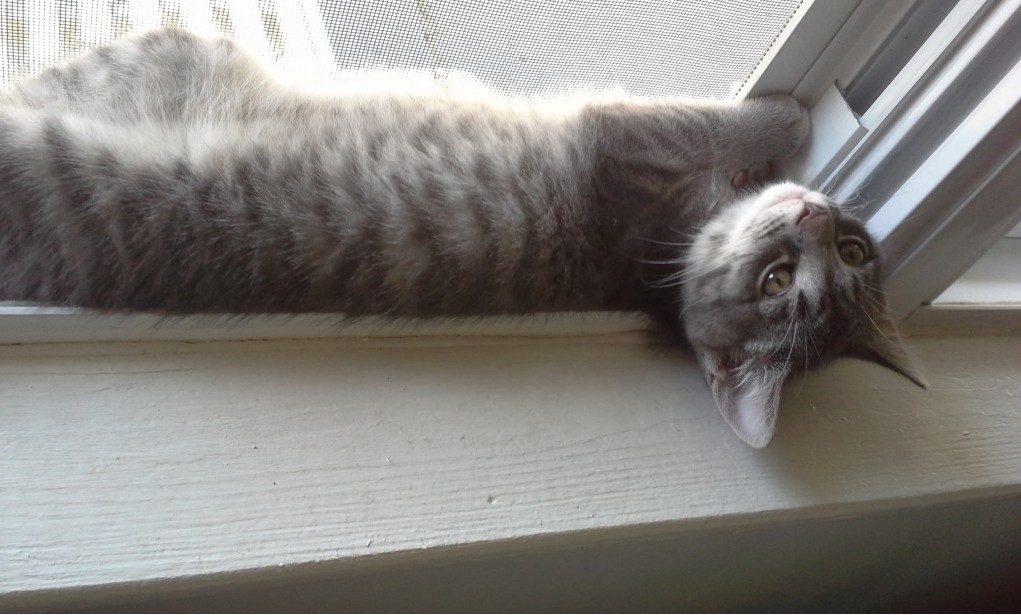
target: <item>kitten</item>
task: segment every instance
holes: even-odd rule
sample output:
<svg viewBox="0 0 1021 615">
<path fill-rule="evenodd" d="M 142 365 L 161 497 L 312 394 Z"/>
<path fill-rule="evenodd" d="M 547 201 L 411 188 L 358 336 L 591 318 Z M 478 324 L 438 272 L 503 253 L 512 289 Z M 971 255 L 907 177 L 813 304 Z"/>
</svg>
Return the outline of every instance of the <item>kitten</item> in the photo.
<svg viewBox="0 0 1021 615">
<path fill-rule="evenodd" d="M 0 101 L 0 298 L 114 310 L 150 310 L 164 313 L 321 311 L 415 317 L 596 310 L 641 310 L 686 337 L 699 357 L 725 420 L 747 444 L 764 447 L 773 436 L 781 386 L 792 370 L 846 355 L 875 360 L 921 383 L 900 346 L 882 297 L 879 247 L 859 222 L 819 194 L 789 183 L 746 194 L 771 162 L 791 156 L 807 138 L 807 113 L 790 97 L 774 97 L 731 103 L 619 100 L 562 103 L 388 93 L 304 93 L 284 85 L 233 42 L 164 29 L 102 47 L 21 84 Z"/>
</svg>

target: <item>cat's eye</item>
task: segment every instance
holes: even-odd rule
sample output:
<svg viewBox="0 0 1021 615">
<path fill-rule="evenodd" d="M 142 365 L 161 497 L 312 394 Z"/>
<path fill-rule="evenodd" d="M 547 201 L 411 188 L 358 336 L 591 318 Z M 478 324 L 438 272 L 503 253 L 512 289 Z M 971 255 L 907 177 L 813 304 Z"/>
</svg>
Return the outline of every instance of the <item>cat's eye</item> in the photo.
<svg viewBox="0 0 1021 615">
<path fill-rule="evenodd" d="M 769 296 L 779 295 L 790 287 L 794 279 L 793 270 L 789 265 L 781 265 L 770 270 L 765 276 L 761 284 L 761 291 L 764 295 Z"/>
<path fill-rule="evenodd" d="M 838 245 L 838 249 L 841 260 L 845 263 L 852 266 L 859 266 L 868 260 L 868 250 L 864 243 L 860 239 L 854 238 L 844 238 Z"/>
</svg>

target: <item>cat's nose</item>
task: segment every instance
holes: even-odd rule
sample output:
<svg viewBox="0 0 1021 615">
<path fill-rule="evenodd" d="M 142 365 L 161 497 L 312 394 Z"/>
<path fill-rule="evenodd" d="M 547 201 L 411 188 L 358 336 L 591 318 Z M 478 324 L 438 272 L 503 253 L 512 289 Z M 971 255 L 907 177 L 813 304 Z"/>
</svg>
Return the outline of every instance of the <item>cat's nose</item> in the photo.
<svg viewBox="0 0 1021 615">
<path fill-rule="evenodd" d="M 796 226 L 804 236 L 809 237 L 821 244 L 826 243 L 832 239 L 833 223 L 829 211 L 825 206 L 805 201 L 802 211 L 798 215 Z"/>
<path fill-rule="evenodd" d="M 805 200 L 803 209 L 799 214 L 795 224 L 800 225 L 805 224 L 812 225 L 826 225 L 829 220 L 829 215 L 826 207 Z"/>
</svg>

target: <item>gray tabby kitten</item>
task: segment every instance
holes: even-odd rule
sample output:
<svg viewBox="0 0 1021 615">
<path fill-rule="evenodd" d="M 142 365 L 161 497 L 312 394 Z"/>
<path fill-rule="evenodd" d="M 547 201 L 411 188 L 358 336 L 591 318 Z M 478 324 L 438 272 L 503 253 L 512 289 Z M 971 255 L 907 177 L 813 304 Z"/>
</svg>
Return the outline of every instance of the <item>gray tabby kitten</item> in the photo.
<svg viewBox="0 0 1021 615">
<path fill-rule="evenodd" d="M 791 98 L 775 97 L 732 103 L 590 101 L 573 105 L 386 93 L 317 94 L 286 87 L 233 43 L 166 29 L 103 47 L 19 85 L 0 101 L 0 299 L 115 310 L 150 310 L 164 313 L 321 311 L 415 317 L 593 310 L 641 310 L 687 339 L 699 357 L 724 418 L 745 442 L 760 448 L 773 438 L 781 386 L 793 369 L 818 365 L 843 354 L 879 362 L 922 384 L 898 342 L 880 290 L 880 249 L 860 223 L 820 194 L 789 183 L 746 194 L 772 160 L 786 159 L 803 144 L 808 130 L 807 113 Z"/>
</svg>

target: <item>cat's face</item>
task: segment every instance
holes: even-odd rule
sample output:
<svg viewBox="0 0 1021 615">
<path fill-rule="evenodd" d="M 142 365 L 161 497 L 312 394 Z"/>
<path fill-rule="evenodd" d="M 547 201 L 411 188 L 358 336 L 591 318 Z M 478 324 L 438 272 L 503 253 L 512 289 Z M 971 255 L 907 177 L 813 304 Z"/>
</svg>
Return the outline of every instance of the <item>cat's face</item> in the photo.
<svg viewBox="0 0 1021 615">
<path fill-rule="evenodd" d="M 888 314 L 880 286 L 882 261 L 879 247 L 859 220 L 840 210 L 823 195 L 794 184 L 780 184 L 734 202 L 719 212 L 696 237 L 687 258 L 682 294 L 684 327 L 703 367 L 724 418 L 744 441 L 759 448 L 769 443 L 774 432 L 781 386 L 791 373 L 806 370 L 838 356 L 851 356 L 876 361 L 901 373 L 924 386 L 924 382 L 909 364 Z"/>
</svg>

